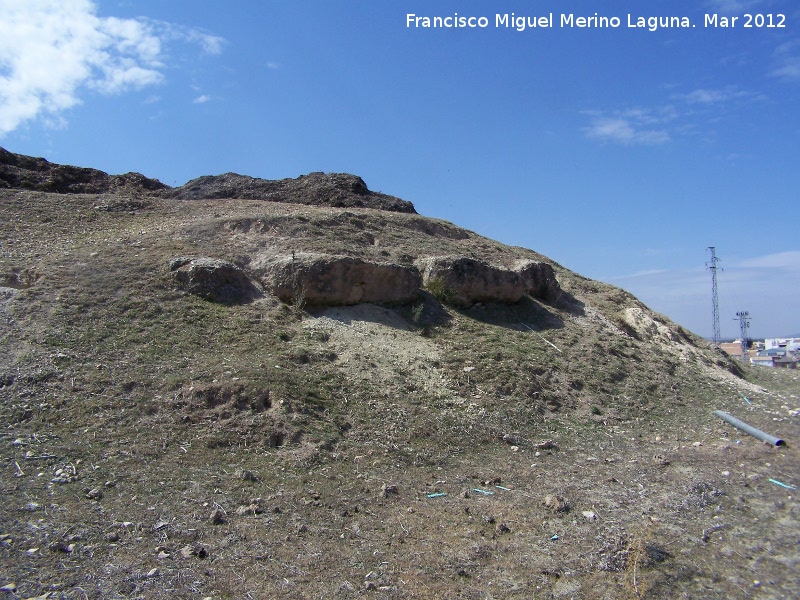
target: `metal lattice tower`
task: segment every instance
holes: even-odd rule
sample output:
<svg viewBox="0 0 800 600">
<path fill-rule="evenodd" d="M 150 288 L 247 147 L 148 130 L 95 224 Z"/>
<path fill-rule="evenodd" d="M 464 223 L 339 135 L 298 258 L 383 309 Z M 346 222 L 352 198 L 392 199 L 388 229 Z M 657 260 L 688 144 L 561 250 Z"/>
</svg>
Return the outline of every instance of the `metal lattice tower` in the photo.
<svg viewBox="0 0 800 600">
<path fill-rule="evenodd" d="M 717 267 L 716 263 L 722 259 L 717 258 L 715 252 L 715 246 L 706 248 L 711 252 L 711 260 L 706 263 L 706 267 L 711 271 L 712 275 L 712 331 L 713 343 L 715 347 L 719 346 L 721 336 L 720 331 L 719 308 L 717 285 Z"/>
<path fill-rule="evenodd" d="M 741 311 L 736 313 L 736 315 L 740 323 L 742 358 L 745 362 L 747 359 L 748 340 L 747 331 L 750 325 L 749 311 Z"/>
</svg>

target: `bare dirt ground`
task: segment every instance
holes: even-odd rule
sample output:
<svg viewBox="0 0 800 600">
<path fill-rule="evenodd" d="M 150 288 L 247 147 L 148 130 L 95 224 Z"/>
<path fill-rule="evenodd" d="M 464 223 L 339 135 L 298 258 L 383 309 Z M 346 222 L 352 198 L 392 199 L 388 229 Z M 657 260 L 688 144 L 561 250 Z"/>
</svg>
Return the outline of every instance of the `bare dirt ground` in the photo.
<svg viewBox="0 0 800 600">
<path fill-rule="evenodd" d="M 798 490 L 800 483 L 800 375 L 793 371 L 743 370 L 620 290 L 582 278 L 555 264 L 567 300 L 545 303 L 528 298 L 513 306 L 487 304 L 460 311 L 440 304 L 430 294 L 408 307 L 367 306 L 300 310 L 268 297 L 243 305 L 216 305 L 177 290 L 166 269 L 173 256 L 214 256 L 245 266 L 258 253 L 302 251 L 345 253 L 407 263 L 421 255 L 463 253 L 501 264 L 539 256 L 418 215 L 229 200 L 188 202 L 147 199 L 121 205 L 115 197 L 2 192 L 0 323 L 0 495 L 0 587 L 7 598 L 798 598 Z M 719 408 L 787 441 L 784 447 L 768 447 L 710 415 Z M 641 309 L 648 319 L 638 330 L 622 317 L 627 308 Z"/>
</svg>

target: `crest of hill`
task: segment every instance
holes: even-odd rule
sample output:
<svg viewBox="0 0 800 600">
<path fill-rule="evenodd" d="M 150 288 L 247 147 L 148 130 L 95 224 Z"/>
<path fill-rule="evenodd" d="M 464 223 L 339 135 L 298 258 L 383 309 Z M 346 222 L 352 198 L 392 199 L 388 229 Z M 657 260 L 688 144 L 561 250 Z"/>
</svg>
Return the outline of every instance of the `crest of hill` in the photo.
<svg viewBox="0 0 800 600">
<path fill-rule="evenodd" d="M 150 179 L 139 173 L 127 173 L 123 175 L 109 175 L 101 170 L 52 163 L 43 158 L 38 158 L 12 153 L 0 147 L 0 188 L 21 189 L 53 193 L 69 194 L 92 193 L 96 194 L 113 193 L 152 193 L 169 188 L 156 179 Z"/>
<path fill-rule="evenodd" d="M 108 193 L 159 196 L 176 200 L 243 199 L 345 208 L 369 208 L 387 211 L 416 214 L 413 204 L 393 196 L 371 191 L 360 177 L 348 174 L 314 172 L 294 179 L 269 180 L 231 173 L 214 176 L 204 176 L 190 181 L 182 186 L 174 188 L 138 173 L 127 173 L 123 175 L 110 175 L 100 170 L 52 163 L 45 159 L 16 154 L 0 148 L 0 188 L 16 189 L 65 194 L 104 194 Z"/>
<path fill-rule="evenodd" d="M 206 176 L 195 179 L 178 188 L 170 190 L 164 194 L 166 197 L 183 200 L 235 198 L 345 208 L 370 208 L 394 212 L 409 213 L 416 213 L 413 204 L 393 196 L 371 191 L 360 177 L 351 174 L 314 172 L 294 179 L 268 180 L 232 173 L 228 173 L 216 176 Z"/>
</svg>

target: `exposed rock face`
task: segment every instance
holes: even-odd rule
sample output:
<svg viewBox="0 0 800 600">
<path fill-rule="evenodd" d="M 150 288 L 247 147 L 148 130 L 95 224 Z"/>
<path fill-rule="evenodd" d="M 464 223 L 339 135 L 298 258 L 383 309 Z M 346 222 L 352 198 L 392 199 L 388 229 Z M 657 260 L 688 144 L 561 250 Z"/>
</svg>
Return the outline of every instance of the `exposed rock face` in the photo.
<svg viewBox="0 0 800 600">
<path fill-rule="evenodd" d="M 622 319 L 641 340 L 650 341 L 660 336 L 667 340 L 674 341 L 678 341 L 680 336 L 666 325 L 655 320 L 644 310 L 638 307 L 628 307 L 622 313 Z"/>
<path fill-rule="evenodd" d="M 292 257 L 265 260 L 259 265 L 257 260 L 254 264 L 254 268 L 261 278 L 266 288 L 285 302 L 302 303 L 321 306 L 350 305 L 361 303 L 404 304 L 417 297 L 422 282 L 417 269 L 396 264 L 371 262 L 351 257 L 300 253 Z"/>
<path fill-rule="evenodd" d="M 222 260 L 210 258 L 194 258 L 179 257 L 170 261 L 169 269 L 172 276 L 181 286 L 189 292 L 211 301 L 228 304 L 235 304 L 249 301 L 261 295 L 262 291 L 259 285 L 249 278 L 242 269 L 232 263 Z"/>
<path fill-rule="evenodd" d="M 449 256 L 422 259 L 417 262 L 425 286 L 434 291 L 442 290 L 448 296 L 447 301 L 461 308 L 467 308 L 478 302 L 516 303 L 521 299 L 525 291 L 523 281 L 519 274 L 513 271 L 464 256 Z"/>
<path fill-rule="evenodd" d="M 360 177 L 350 174 L 314 172 L 294 179 L 268 180 L 231 173 L 197 178 L 180 187 L 173 188 L 155 179 L 150 179 L 138 173 L 111 175 L 99 170 L 52 163 L 44 159 L 12 153 L 0 147 L 0 188 L 23 189 L 50 193 L 87 194 L 124 194 L 151 195 L 182 200 L 239 198 L 309 205 L 355 208 L 359 207 L 416 214 L 413 204 L 393 196 L 371 191 Z"/>
<path fill-rule="evenodd" d="M 516 264 L 514 270 L 521 277 L 524 287 L 525 293 L 533 297 L 550 302 L 555 300 L 561 295 L 562 291 L 559 285 L 554 271 L 551 265 L 547 263 L 534 261 L 521 261 Z"/>
<path fill-rule="evenodd" d="M 227 198 L 235 198 L 338 207 L 360 207 L 407 213 L 416 213 L 412 203 L 395 197 L 371 191 L 360 177 L 348 174 L 328 174 L 316 172 L 293 179 L 268 180 L 231 173 L 215 176 L 206 176 L 195 179 L 178 188 L 171 189 L 164 196 L 184 200 Z"/>
<path fill-rule="evenodd" d="M 43 158 L 36 158 L 12 153 L 0 147 L 0 188 L 15 188 L 54 193 L 148 193 L 166 189 L 169 187 L 156 179 L 150 179 L 138 173 L 131 173 L 111 176 L 100 170 L 51 163 Z"/>
</svg>

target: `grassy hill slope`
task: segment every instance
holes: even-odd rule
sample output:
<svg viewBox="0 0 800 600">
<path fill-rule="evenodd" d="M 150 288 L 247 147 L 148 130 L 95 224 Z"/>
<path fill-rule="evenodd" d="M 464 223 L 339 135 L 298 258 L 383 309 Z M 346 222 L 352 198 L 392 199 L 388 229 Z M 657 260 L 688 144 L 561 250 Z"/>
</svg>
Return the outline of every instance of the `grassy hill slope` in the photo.
<svg viewBox="0 0 800 600">
<path fill-rule="evenodd" d="M 446 222 L 409 213 L 233 199 L 179 201 L 150 193 L 55 194 L 32 190 L 1 190 L 0 397 L 2 475 L 0 479 L 0 583 L 13 598 L 310 598 L 314 597 L 461 598 L 791 597 L 800 592 L 796 579 L 798 530 L 796 493 L 768 481 L 798 484 L 798 377 L 792 373 L 743 370 L 702 341 L 613 286 L 585 279 L 552 262 L 563 294 L 548 303 L 528 297 L 513 305 L 485 303 L 462 311 L 442 303 L 429 291 L 406 306 L 357 305 L 303 310 L 268 296 L 240 305 L 217 305 L 181 291 L 169 276 L 168 263 L 175 256 L 208 256 L 231 261 L 246 270 L 264 257 L 306 252 L 337 254 L 411 265 L 418 257 L 459 254 L 507 267 L 522 258 L 551 262 L 533 251 L 500 244 Z M 713 409 L 723 409 L 790 442 L 783 448 L 766 447 L 709 415 Z"/>
</svg>

